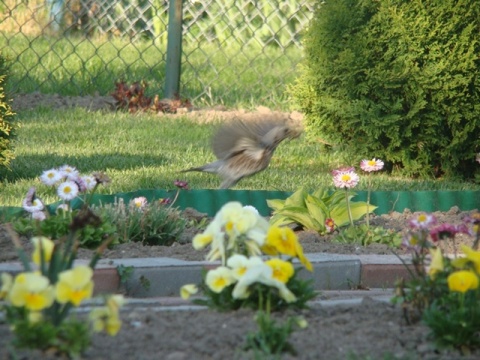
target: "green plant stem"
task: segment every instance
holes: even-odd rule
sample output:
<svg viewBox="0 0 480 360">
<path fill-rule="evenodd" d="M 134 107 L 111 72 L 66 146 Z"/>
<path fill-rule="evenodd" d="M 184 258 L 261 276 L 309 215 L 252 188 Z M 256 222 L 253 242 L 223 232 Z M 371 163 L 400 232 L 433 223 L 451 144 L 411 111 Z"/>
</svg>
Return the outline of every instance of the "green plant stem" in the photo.
<svg viewBox="0 0 480 360">
<path fill-rule="evenodd" d="M 270 316 L 271 310 L 271 293 L 269 290 L 267 296 L 266 307 L 265 312 L 266 312 L 268 316 Z"/>
<path fill-rule="evenodd" d="M 345 192 L 346 202 L 348 212 L 350 223 L 352 227 L 354 226 L 353 219 L 351 212 L 349 201 L 349 195 L 348 188 L 345 188 Z"/>
<path fill-rule="evenodd" d="M 177 189 L 175 196 L 171 203 L 170 202 L 169 208 L 171 208 L 175 203 L 179 195 L 180 189 Z"/>
<path fill-rule="evenodd" d="M 369 220 L 370 216 L 369 213 L 369 209 L 371 193 L 371 173 L 368 174 L 367 185 L 367 195 L 366 212 L 366 223 L 368 229 L 369 227 Z"/>
</svg>

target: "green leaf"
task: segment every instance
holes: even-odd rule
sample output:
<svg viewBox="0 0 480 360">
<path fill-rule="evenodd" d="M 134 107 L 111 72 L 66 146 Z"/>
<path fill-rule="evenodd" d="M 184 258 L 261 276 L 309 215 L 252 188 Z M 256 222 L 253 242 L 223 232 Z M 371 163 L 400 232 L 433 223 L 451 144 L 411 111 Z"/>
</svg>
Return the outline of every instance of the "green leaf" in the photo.
<svg viewBox="0 0 480 360">
<path fill-rule="evenodd" d="M 283 226 L 295 223 L 295 221 L 291 218 L 282 214 L 275 214 L 270 218 L 270 222 L 269 220 L 271 226 Z"/>
<path fill-rule="evenodd" d="M 274 212 L 281 210 L 284 206 L 285 204 L 285 200 L 279 199 L 267 199 L 266 201 L 268 206 L 273 209 Z"/>
<path fill-rule="evenodd" d="M 322 226 L 311 216 L 306 208 L 300 207 L 289 206 L 282 209 L 282 215 L 291 219 L 296 223 L 302 226 L 306 229 L 318 231 L 322 229 Z"/>
<path fill-rule="evenodd" d="M 325 229 L 325 226 L 324 226 L 326 218 L 329 216 L 329 211 L 326 205 L 320 200 L 315 197 L 308 195 L 305 202 L 309 213 L 312 218 L 317 221 L 320 226 L 322 233 Z"/>
<path fill-rule="evenodd" d="M 344 204 L 336 207 L 332 209 L 330 214 L 336 225 L 339 227 L 349 224 L 350 220 L 349 219 L 348 210 L 345 202 Z M 350 202 L 350 207 L 352 216 L 352 220 L 354 221 L 358 220 L 367 214 L 367 202 Z M 372 212 L 378 207 L 370 204 L 368 207 L 368 212 Z"/>
<path fill-rule="evenodd" d="M 303 188 L 300 188 L 289 197 L 285 200 L 285 206 L 292 206 L 305 207 L 305 199 L 308 194 Z"/>
</svg>

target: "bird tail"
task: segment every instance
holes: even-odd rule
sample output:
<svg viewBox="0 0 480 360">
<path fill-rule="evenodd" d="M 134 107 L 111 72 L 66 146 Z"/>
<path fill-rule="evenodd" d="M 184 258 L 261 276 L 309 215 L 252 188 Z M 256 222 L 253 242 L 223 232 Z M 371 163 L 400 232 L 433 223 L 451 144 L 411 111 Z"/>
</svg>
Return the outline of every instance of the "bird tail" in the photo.
<svg viewBox="0 0 480 360">
<path fill-rule="evenodd" d="M 179 171 L 183 173 L 184 172 L 199 171 L 203 171 L 202 168 L 203 167 L 194 167 L 187 169 Z"/>
<path fill-rule="evenodd" d="M 209 163 L 202 166 L 197 167 L 193 167 L 185 170 L 179 171 L 181 172 L 185 172 L 196 171 L 200 172 L 217 173 L 220 165 L 221 165 L 220 161 L 214 161 L 216 162 Z"/>
</svg>

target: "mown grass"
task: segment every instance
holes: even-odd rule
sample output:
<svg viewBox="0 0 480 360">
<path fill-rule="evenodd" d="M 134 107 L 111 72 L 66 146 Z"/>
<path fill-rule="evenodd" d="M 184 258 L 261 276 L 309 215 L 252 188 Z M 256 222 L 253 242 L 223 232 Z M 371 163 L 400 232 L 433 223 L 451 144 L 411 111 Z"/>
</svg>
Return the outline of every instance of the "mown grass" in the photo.
<svg viewBox="0 0 480 360">
<path fill-rule="evenodd" d="M 147 41 L 130 42 L 125 39 L 110 39 L 99 37 L 92 39 L 77 37 L 32 36 L 19 33 L 7 36 L 0 36 L 0 46 L 3 56 L 10 60 L 11 70 L 8 90 L 18 93 L 29 93 L 35 91 L 46 93 L 59 93 L 63 95 L 109 94 L 114 91 L 115 83 L 121 80 L 131 83 L 144 80 L 148 83 L 147 94 L 163 96 L 165 80 L 166 45 Z M 182 70 L 180 96 L 192 100 L 199 106 L 222 104 L 229 107 L 253 108 L 259 104 L 266 106 L 285 109 L 289 107 L 285 86 L 294 80 L 296 73 L 295 65 L 299 62 L 303 53 L 294 47 L 286 51 L 273 47 L 264 49 L 259 46 L 249 46 L 241 47 L 237 44 L 222 46 L 211 44 L 203 44 L 200 49 L 197 44 L 183 46 Z"/>
<path fill-rule="evenodd" d="M 29 187 L 36 186 L 39 194 L 47 203 L 59 200 L 54 193 L 40 183 L 38 177 L 45 170 L 67 164 L 77 167 L 81 172 L 86 174 L 96 171 L 105 171 L 113 181 L 107 188 L 100 188 L 100 193 L 110 194 L 141 189 L 174 189 L 173 181 L 177 179 L 187 180 L 192 189 L 218 188 L 221 180 L 214 175 L 194 172 L 181 174 L 181 170 L 215 160 L 210 148 L 210 138 L 219 123 L 203 123 L 184 117 L 167 117 L 159 115 L 91 112 L 81 109 L 63 111 L 40 108 L 34 111 L 19 112 L 18 119 L 21 126 L 15 146 L 16 158 L 8 169 L 0 168 L 0 206 L 19 206 Z M 341 154 L 333 150 L 328 150 L 320 143 L 303 136 L 299 139 L 282 143 L 278 148 L 267 171 L 241 181 L 234 189 L 256 189 L 292 191 L 303 185 L 310 191 L 319 187 L 333 188 L 330 171 L 340 166 L 351 165 Z M 409 179 L 381 173 L 373 176 L 373 190 L 480 190 L 480 185 L 468 182 L 443 180 L 431 181 Z M 366 179 L 362 177 L 357 190 L 366 190 Z"/>
</svg>

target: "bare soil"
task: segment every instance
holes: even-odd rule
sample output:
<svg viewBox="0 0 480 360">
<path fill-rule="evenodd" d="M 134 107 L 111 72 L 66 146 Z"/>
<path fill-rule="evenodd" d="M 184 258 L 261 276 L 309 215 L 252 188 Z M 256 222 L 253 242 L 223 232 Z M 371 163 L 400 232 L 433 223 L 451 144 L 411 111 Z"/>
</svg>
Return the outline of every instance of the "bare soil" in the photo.
<svg viewBox="0 0 480 360">
<path fill-rule="evenodd" d="M 93 336 L 92 345 L 82 359 L 136 359 L 140 360 L 159 359 L 171 360 L 236 359 L 255 359 L 253 352 L 240 351 L 247 333 L 256 329 L 253 312 L 245 310 L 223 313 L 207 310 L 181 310 L 170 308 L 127 306 L 122 313 L 123 327 L 116 337 L 99 334 Z M 404 320 L 400 308 L 387 303 L 377 302 L 366 296 L 361 305 L 347 305 L 328 307 L 312 304 L 312 309 L 301 312 L 309 324 L 307 329 L 296 331 L 289 340 L 297 351 L 296 355 L 284 354 L 281 359 L 433 359 L 480 359 L 480 351 L 462 355 L 458 350 L 437 350 L 429 338 L 429 330 L 423 324 L 408 325 Z M 104 258 L 111 259 L 123 258 L 170 257 L 187 260 L 204 260 L 205 253 L 194 250 L 191 245 L 191 239 L 198 229 L 188 229 L 179 241 L 170 247 L 158 246 L 144 246 L 138 242 L 118 245 L 104 253 Z M 306 254 L 317 252 L 348 254 L 392 254 L 392 249 L 385 245 L 372 245 L 365 247 L 354 244 L 338 244 L 332 241 L 332 236 L 320 236 L 313 232 L 299 231 L 298 235 Z M 17 112 L 40 105 L 61 108 L 76 106 L 84 106 L 94 110 L 110 110 L 112 106 L 111 97 L 70 98 L 34 94 L 15 98 L 14 108 Z M 54 354 L 13 350 L 10 345 L 12 337 L 7 324 L 0 317 L 0 359 L 57 359 Z M 407 222 L 412 214 L 407 210 L 402 213 L 394 213 L 372 217 L 371 226 L 381 226 L 401 232 L 407 228 Z M 0 262 L 16 261 L 17 257 L 10 239 L 5 230 L 4 226 L 0 226 Z M 449 212 L 434 213 L 439 222 L 460 223 L 468 213 L 453 207 Z M 452 252 L 461 243 L 471 244 L 472 239 L 460 235 L 455 243 L 445 244 L 445 251 Z M 91 251 L 83 249 L 79 252 L 79 258 L 90 258 Z M 214 119 L 223 109 L 204 113 Z M 31 249 L 28 239 L 21 239 L 27 250 Z M 291 314 L 274 314 L 280 320 Z M 256 359 L 266 359 L 261 356 Z"/>
<path fill-rule="evenodd" d="M 255 313 L 248 310 L 223 313 L 205 309 L 180 309 L 173 307 L 159 307 L 163 299 L 158 299 L 157 307 L 133 305 L 127 306 L 122 313 L 123 328 L 115 338 L 102 334 L 95 334 L 92 339 L 92 345 L 81 359 L 165 359 L 169 360 L 212 359 L 268 359 L 264 356 L 257 357 L 250 351 L 242 351 L 246 334 L 256 330 L 254 319 Z M 307 329 L 294 331 L 289 341 L 296 350 L 296 354 L 283 354 L 280 359 L 450 359 L 479 359 L 480 350 L 465 355 L 454 349 L 437 350 L 429 337 L 429 329 L 421 323 L 407 324 L 399 307 L 370 298 L 366 289 L 361 305 L 337 305 L 329 308 L 313 302 L 310 309 L 295 313 L 273 315 L 280 321 L 290 315 L 303 315 L 309 324 Z M 157 257 L 170 257 L 187 260 L 204 260 L 205 253 L 193 249 L 191 239 L 198 229 L 188 229 L 173 246 L 144 246 L 138 243 L 119 244 L 103 254 L 106 259 Z M 332 241 L 332 236 L 321 236 L 311 231 L 298 231 L 299 238 L 306 253 L 320 252 L 350 254 L 392 254 L 392 249 L 385 245 L 371 245 L 367 247 L 351 244 L 339 244 Z M 7 324 L 0 322 L 0 359 L 59 359 L 54 354 L 35 351 L 12 350 L 9 346 L 12 337 Z M 405 232 L 407 220 L 413 215 L 408 211 L 372 217 L 370 224 Z M 4 226 L 0 226 L 0 262 L 17 260 L 11 240 L 6 233 Z M 453 208 L 448 212 L 435 214 L 439 222 L 458 223 L 469 213 Z M 460 236 L 455 243 L 456 248 L 461 243 L 471 244 L 472 239 Z M 90 250 L 80 249 L 79 258 L 90 258 L 92 254 Z M 27 250 L 31 250 L 29 240 L 21 237 L 21 242 Z M 446 249 L 454 250 L 453 244 L 447 244 Z M 191 209 L 186 215 L 193 216 Z M 14 351 L 14 356 L 8 351 Z"/>
<path fill-rule="evenodd" d="M 116 245 L 106 250 L 101 258 L 108 259 L 166 257 L 191 261 L 203 261 L 208 250 L 198 251 L 192 247 L 191 242 L 193 236 L 202 230 L 195 228 L 187 228 L 177 241 L 170 246 L 151 246 L 136 242 L 125 243 Z M 314 231 L 306 231 L 298 230 L 296 231 L 305 253 L 357 254 L 377 254 L 382 255 L 405 254 L 407 250 L 400 248 L 393 248 L 386 244 L 372 244 L 365 246 L 358 244 L 344 244 L 333 241 L 337 233 L 322 236 Z M 375 227 L 381 227 L 394 230 L 400 233 L 405 233 L 408 229 L 408 221 L 413 215 L 407 208 L 403 213 L 395 212 L 382 215 L 373 215 L 370 220 L 370 226 Z M 8 262 L 17 261 L 17 254 L 12 242 L 4 226 L 0 224 L 0 262 Z M 457 207 L 453 207 L 447 212 L 435 212 L 434 214 L 439 224 L 443 223 L 458 224 L 462 223 L 464 218 L 476 211 L 460 211 Z M 452 254 L 458 251 L 460 243 L 472 245 L 473 239 L 463 234 L 458 234 L 455 241 L 445 242 L 440 244 L 444 251 Z M 190 208 L 183 211 L 183 216 L 187 219 L 200 219 L 208 216 Z M 80 249 L 78 253 L 78 259 L 91 259 L 94 250 L 85 249 Z M 22 245 L 27 251 L 31 251 L 32 247 L 28 238 L 20 237 Z"/>
</svg>

